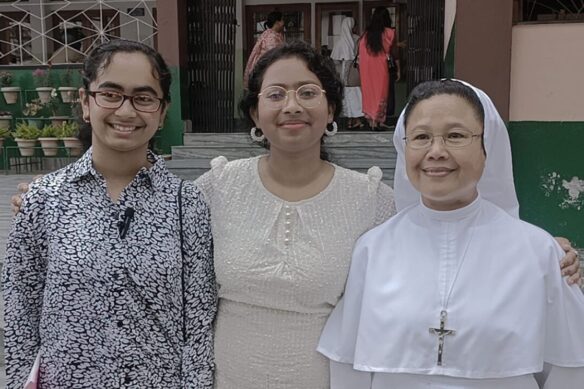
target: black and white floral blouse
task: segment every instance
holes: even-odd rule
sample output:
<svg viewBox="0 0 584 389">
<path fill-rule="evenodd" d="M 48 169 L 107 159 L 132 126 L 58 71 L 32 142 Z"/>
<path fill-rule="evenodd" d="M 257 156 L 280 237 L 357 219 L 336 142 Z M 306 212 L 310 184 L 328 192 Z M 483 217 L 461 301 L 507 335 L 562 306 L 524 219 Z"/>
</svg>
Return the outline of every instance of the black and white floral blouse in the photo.
<svg viewBox="0 0 584 389">
<path fill-rule="evenodd" d="M 178 199 L 179 179 L 167 171 L 161 158 L 149 153 L 152 168 L 143 168 L 121 195 L 117 204 L 108 197 L 104 179 L 92 166 L 91 149 L 79 161 L 44 177 L 32 185 L 15 220 L 8 241 L 3 276 L 6 329 L 5 336 L 7 387 L 21 389 L 40 350 L 40 388 L 211 388 L 213 377 L 213 321 L 216 311 L 216 292 L 212 258 L 212 243 L 208 209 L 200 193 L 191 181 L 183 183 L 183 202 L 184 264 L 181 256 Z M 126 237 L 121 237 L 119 223 L 127 208 L 135 209 Z"/>
</svg>

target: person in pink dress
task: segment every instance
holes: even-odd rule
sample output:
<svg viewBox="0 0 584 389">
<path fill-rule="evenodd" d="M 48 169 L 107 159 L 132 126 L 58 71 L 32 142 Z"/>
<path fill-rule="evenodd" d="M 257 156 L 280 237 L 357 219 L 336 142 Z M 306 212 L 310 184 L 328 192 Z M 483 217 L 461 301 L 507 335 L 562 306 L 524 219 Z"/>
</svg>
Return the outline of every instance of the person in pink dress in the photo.
<svg viewBox="0 0 584 389">
<path fill-rule="evenodd" d="M 285 42 L 285 38 L 283 33 L 284 29 L 284 25 L 283 14 L 279 11 L 274 11 L 268 14 L 267 20 L 264 25 L 265 26 L 265 30 L 260 36 L 256 42 L 252 51 L 248 59 L 244 74 L 244 86 L 247 88 L 249 78 L 252 71 L 259 58 L 269 50 L 279 46 Z"/>
<path fill-rule="evenodd" d="M 392 23 L 389 11 L 384 7 L 376 7 L 365 32 L 359 42 L 359 64 L 362 94 L 362 100 L 363 112 L 370 125 L 373 129 L 377 129 L 380 124 L 385 122 L 389 90 L 390 86 L 389 84 L 388 57 L 395 38 L 395 30 L 391 28 Z"/>
</svg>

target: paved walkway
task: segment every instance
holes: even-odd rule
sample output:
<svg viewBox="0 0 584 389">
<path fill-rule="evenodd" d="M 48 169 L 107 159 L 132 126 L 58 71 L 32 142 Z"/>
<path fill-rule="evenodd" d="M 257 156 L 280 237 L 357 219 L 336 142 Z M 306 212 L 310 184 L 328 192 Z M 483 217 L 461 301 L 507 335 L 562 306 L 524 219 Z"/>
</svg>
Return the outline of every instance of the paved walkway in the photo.
<svg viewBox="0 0 584 389">
<path fill-rule="evenodd" d="M 12 218 L 12 214 L 10 210 L 10 198 L 16 191 L 17 183 L 24 182 L 28 182 L 32 180 L 33 175 L 7 175 L 0 173 L 0 263 L 3 263 L 5 255 L 6 238 L 9 232 Z M 4 352 L 4 313 L 3 300 L 0 296 L 0 388 L 5 388 Z"/>
</svg>

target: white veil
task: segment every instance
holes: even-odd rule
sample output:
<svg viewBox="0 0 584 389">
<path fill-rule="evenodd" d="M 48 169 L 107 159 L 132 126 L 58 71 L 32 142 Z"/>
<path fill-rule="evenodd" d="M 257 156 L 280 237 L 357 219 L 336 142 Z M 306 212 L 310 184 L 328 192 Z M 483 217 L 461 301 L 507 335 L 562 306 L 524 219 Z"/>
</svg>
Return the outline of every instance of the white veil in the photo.
<svg viewBox="0 0 584 389">
<path fill-rule="evenodd" d="M 352 31 L 355 24 L 355 20 L 351 17 L 345 17 L 341 23 L 341 33 L 338 41 L 334 44 L 333 49 L 331 53 L 331 59 L 336 60 L 353 60 L 356 54 L 355 49 L 355 42 L 354 35 Z"/>
<path fill-rule="evenodd" d="M 481 100 L 485 112 L 484 131 L 484 144 L 487 156 L 484 171 L 478 185 L 478 190 L 482 198 L 486 199 L 500 207 L 514 217 L 519 217 L 519 206 L 514 185 L 511 150 L 507 129 L 504 122 L 498 113 L 491 99 L 481 90 L 464 81 L 454 79 L 472 88 Z M 397 151 L 397 159 L 394 177 L 394 197 L 397 210 L 399 211 L 419 201 L 419 193 L 410 183 L 406 173 L 405 164 L 404 148 L 405 144 L 403 140 L 405 135 L 404 118 L 404 110 L 401 114 L 397 123 L 393 139 L 394 145 Z"/>
</svg>

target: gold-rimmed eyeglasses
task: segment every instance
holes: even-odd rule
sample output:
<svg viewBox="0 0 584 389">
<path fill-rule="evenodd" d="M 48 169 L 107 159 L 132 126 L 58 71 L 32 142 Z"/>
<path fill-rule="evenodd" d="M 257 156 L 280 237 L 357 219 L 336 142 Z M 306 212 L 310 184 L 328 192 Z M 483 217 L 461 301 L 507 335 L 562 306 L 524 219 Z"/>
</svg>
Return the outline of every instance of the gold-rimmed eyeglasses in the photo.
<svg viewBox="0 0 584 389">
<path fill-rule="evenodd" d="M 403 138 L 407 146 L 413 149 L 425 149 L 431 147 L 432 144 L 435 138 L 441 138 L 443 143 L 446 148 L 453 148 L 451 149 L 462 148 L 468 146 L 472 143 L 474 138 L 482 137 L 483 132 L 477 134 L 465 129 L 451 129 L 446 132 L 446 134 L 439 135 L 435 135 L 427 131 L 415 131 L 411 134 Z"/>
<path fill-rule="evenodd" d="M 305 84 L 296 89 L 288 90 L 279 86 L 270 86 L 263 89 L 258 95 L 266 106 L 271 109 L 281 109 L 287 104 L 289 92 L 294 92 L 296 97 L 296 101 L 303 107 L 308 109 L 313 108 L 321 104 L 323 95 L 327 92 L 315 84 Z"/>
<path fill-rule="evenodd" d="M 110 91 L 88 91 L 87 93 L 95 99 L 97 106 L 108 109 L 118 109 L 123 105 L 126 100 L 130 100 L 133 107 L 136 111 L 147 113 L 152 113 L 159 110 L 164 100 L 148 94 L 126 95 L 118 92 Z"/>
</svg>

